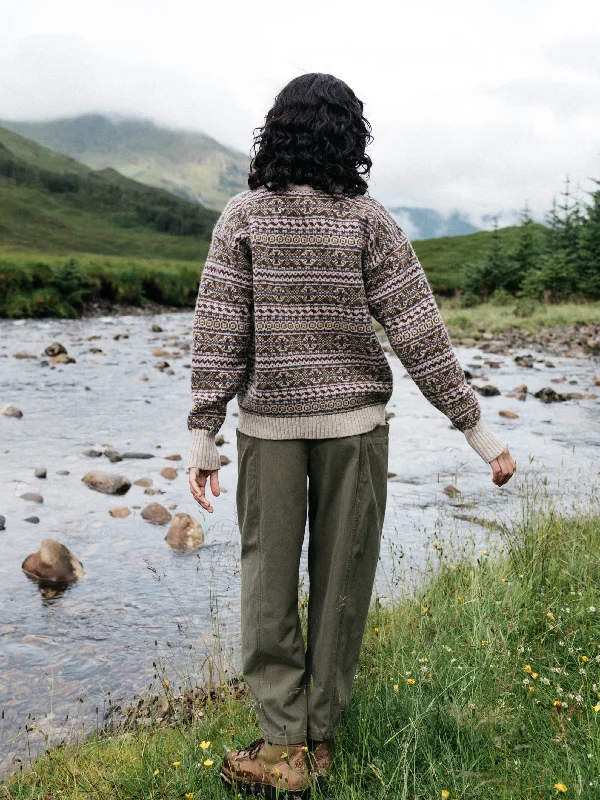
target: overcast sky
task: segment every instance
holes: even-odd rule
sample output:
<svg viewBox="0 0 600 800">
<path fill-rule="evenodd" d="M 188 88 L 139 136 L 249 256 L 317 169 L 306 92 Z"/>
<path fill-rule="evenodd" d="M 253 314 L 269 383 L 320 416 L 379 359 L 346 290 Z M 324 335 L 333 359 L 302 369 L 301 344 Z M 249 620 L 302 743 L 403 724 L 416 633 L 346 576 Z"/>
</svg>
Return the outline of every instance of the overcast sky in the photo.
<svg viewBox="0 0 600 800">
<path fill-rule="evenodd" d="M 594 187 L 588 178 L 600 176 L 600 4 L 595 0 L 426 0 L 413 2 L 325 0 L 286 3 L 264 0 L 199 3 L 188 0 L 0 0 L 0 119 L 44 119 L 93 111 L 145 116 L 165 125 L 201 130 L 249 155 L 253 128 L 260 125 L 278 90 L 290 79 L 303 72 L 329 72 L 346 81 L 363 101 L 376 138 L 368 151 L 373 161 L 369 193 L 387 205 L 427 206 L 446 212 L 459 207 L 478 221 L 483 214 L 508 213 L 528 201 L 536 216 L 544 215 L 567 173 L 584 191 Z"/>
</svg>

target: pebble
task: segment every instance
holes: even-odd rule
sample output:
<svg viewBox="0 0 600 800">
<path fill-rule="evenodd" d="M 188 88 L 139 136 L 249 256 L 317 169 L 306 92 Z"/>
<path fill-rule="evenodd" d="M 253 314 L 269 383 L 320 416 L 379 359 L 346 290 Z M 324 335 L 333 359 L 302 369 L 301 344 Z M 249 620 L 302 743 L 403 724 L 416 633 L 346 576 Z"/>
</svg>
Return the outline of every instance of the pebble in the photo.
<svg viewBox="0 0 600 800">
<path fill-rule="evenodd" d="M 111 449 L 104 450 L 104 455 L 113 463 L 119 462 L 123 460 L 123 456 L 115 450 Z"/>
<path fill-rule="evenodd" d="M 515 412 L 511 410 L 501 410 L 498 412 L 501 417 L 512 419 L 518 419 L 519 415 Z"/>
<path fill-rule="evenodd" d="M 125 518 L 131 514 L 130 510 L 125 506 L 120 507 L 109 509 L 109 513 L 111 517 L 116 518 Z"/>
<path fill-rule="evenodd" d="M 62 354 L 67 354 L 67 350 L 61 343 L 55 342 L 45 347 L 44 354 L 50 357 L 55 357 Z"/>
<path fill-rule="evenodd" d="M 140 486 L 143 487 L 148 487 L 152 486 L 153 480 L 147 477 L 144 477 L 134 481 L 134 485 Z"/>
<path fill-rule="evenodd" d="M 154 457 L 154 454 L 141 452 L 129 451 L 122 454 L 122 458 L 127 459 L 149 459 Z"/>
<path fill-rule="evenodd" d="M 39 504 L 43 504 L 43 497 L 39 493 L 31 492 L 27 492 L 20 495 L 20 498 L 25 500 Z"/>
<path fill-rule="evenodd" d="M 168 480 L 172 480 L 176 479 L 178 474 L 176 469 L 172 467 L 165 467 L 160 471 L 161 476 Z"/>
<path fill-rule="evenodd" d="M 454 486 L 450 484 L 443 488 L 443 491 L 445 495 L 451 498 L 453 498 L 462 493 L 459 490 Z"/>
<path fill-rule="evenodd" d="M 488 384 L 483 386 L 479 386 L 473 385 L 473 389 L 483 396 L 487 397 L 499 395 L 500 393 L 499 389 L 491 384 Z"/>
<path fill-rule="evenodd" d="M 30 354 L 24 351 L 20 351 L 13 354 L 13 357 L 19 359 L 37 359 L 37 355 L 33 354 Z"/>
<path fill-rule="evenodd" d="M 220 454 L 220 462 L 222 466 L 226 465 L 230 463 L 231 463 L 231 459 L 229 459 L 226 455 L 222 454 Z"/>
<path fill-rule="evenodd" d="M 165 524 L 171 520 L 172 516 L 166 508 L 157 502 L 153 502 L 144 508 L 141 513 L 142 518 L 154 524 L 160 525 Z"/>
<path fill-rule="evenodd" d="M 0 515 L 0 531 L 5 529 L 6 518 L 2 515 Z"/>
<path fill-rule="evenodd" d="M 225 442 L 224 436 L 222 434 L 218 434 L 215 438 L 215 445 L 218 446 L 222 446 Z"/>
<path fill-rule="evenodd" d="M 166 535 L 165 540 L 174 551 L 185 553 L 190 553 L 200 548 L 204 542 L 204 533 L 202 527 L 194 518 L 187 514 L 183 513 L 179 513 L 174 515 L 172 522 Z"/>
<path fill-rule="evenodd" d="M 21 418 L 23 415 L 22 411 L 18 408 L 12 405 L 8 404 L 3 407 L 0 413 L 5 416 L 17 418 Z"/>
<path fill-rule="evenodd" d="M 24 521 L 36 524 L 40 522 L 40 520 L 38 516 L 33 515 L 24 519 Z"/>
<path fill-rule="evenodd" d="M 92 489 L 102 493 L 122 495 L 129 491 L 131 483 L 125 476 L 111 474 L 101 471 L 90 471 L 83 476 L 82 481 Z"/>
<path fill-rule="evenodd" d="M 42 467 L 35 469 L 35 473 L 34 473 L 36 478 L 45 479 L 47 476 L 47 472 L 46 468 Z"/>
<path fill-rule="evenodd" d="M 167 460 L 174 461 L 181 461 L 183 457 L 179 454 L 173 454 L 163 457 Z"/>
</svg>

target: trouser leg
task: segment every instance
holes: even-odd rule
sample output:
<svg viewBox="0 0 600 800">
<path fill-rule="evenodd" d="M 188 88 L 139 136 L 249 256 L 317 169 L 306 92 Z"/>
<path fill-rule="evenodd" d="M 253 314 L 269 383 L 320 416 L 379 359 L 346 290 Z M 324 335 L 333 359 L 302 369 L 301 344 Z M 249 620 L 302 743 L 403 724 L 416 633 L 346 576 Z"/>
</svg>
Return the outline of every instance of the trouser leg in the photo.
<svg viewBox="0 0 600 800">
<path fill-rule="evenodd" d="M 307 730 L 307 710 L 304 684 L 305 652 L 298 609 L 299 569 L 307 516 L 307 466 L 308 450 L 305 440 L 269 440 L 248 436 L 237 430 L 238 461 L 237 508 L 241 539 L 241 604 L 242 666 L 244 677 L 253 697 L 262 736 L 270 742 L 294 744 L 305 741 Z"/>
<path fill-rule="evenodd" d="M 309 564 L 308 645 L 306 656 L 306 673 L 308 709 L 308 737 L 320 741 L 333 737 L 340 725 L 342 711 L 348 704 L 360 652 L 378 560 L 387 493 L 388 445 L 389 427 L 382 425 L 367 433 L 348 437 L 312 441 L 309 453 Z"/>
</svg>

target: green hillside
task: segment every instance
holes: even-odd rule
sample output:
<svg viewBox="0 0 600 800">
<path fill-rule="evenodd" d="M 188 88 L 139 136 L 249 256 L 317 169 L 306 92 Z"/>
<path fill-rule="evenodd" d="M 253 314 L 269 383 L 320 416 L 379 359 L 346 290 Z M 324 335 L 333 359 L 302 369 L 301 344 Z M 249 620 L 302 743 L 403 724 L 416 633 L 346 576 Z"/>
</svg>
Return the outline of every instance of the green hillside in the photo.
<svg viewBox="0 0 600 800">
<path fill-rule="evenodd" d="M 479 231 L 468 235 L 449 237 L 443 237 L 412 242 L 416 253 L 424 268 L 435 293 L 451 297 L 461 286 L 463 271 L 466 263 L 478 261 L 490 244 L 491 231 Z M 502 244 L 510 252 L 516 249 L 521 231 L 517 225 L 499 229 L 499 234 Z M 533 226 L 540 237 L 544 237 L 548 231 L 544 226 L 535 222 Z"/>
<path fill-rule="evenodd" d="M 199 260 L 203 257 L 218 212 L 176 197 L 164 190 L 152 188 L 123 177 L 113 170 L 96 171 L 0 127 L 0 249 L 5 250 L 42 251 L 49 254 L 95 253 L 152 258 Z"/>
<path fill-rule="evenodd" d="M 124 175 L 142 183 L 168 190 L 178 196 L 198 202 L 209 208 L 221 211 L 229 197 L 246 188 L 250 156 L 224 146 L 209 136 L 199 132 L 163 128 L 148 120 L 132 119 L 112 119 L 102 114 L 88 114 L 77 117 L 38 122 L 0 121 L 0 125 L 38 142 L 54 151 L 68 155 L 96 170 L 112 167 Z"/>
</svg>

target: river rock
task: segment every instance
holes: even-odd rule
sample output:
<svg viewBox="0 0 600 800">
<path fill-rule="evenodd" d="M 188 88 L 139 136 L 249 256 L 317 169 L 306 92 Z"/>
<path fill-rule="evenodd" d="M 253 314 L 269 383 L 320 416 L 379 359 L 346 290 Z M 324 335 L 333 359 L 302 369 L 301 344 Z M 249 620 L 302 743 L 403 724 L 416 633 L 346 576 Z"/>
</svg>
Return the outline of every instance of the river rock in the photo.
<svg viewBox="0 0 600 800">
<path fill-rule="evenodd" d="M 139 377 L 140 382 L 141 381 L 143 381 L 145 382 L 149 381 L 149 377 L 145 374 Z"/>
<path fill-rule="evenodd" d="M 473 385 L 473 389 L 483 396 L 487 397 L 499 395 L 500 393 L 499 389 L 491 384 L 480 386 Z"/>
<path fill-rule="evenodd" d="M 123 456 L 115 450 L 111 449 L 105 449 L 104 452 L 104 456 L 108 458 L 112 463 L 116 463 L 123 460 Z"/>
<path fill-rule="evenodd" d="M 190 553 L 200 548 L 204 541 L 204 533 L 200 524 L 188 514 L 182 513 L 178 513 L 174 515 L 172 522 L 166 535 L 165 540 L 171 548 L 179 552 Z"/>
<path fill-rule="evenodd" d="M 130 338 L 128 333 L 119 333 L 113 336 L 113 340 L 117 340 L 126 339 Z"/>
<path fill-rule="evenodd" d="M 224 436 L 222 434 L 218 434 L 215 438 L 215 445 L 218 446 L 222 446 L 225 442 Z"/>
<path fill-rule="evenodd" d="M 595 384 L 596 386 L 600 386 L 600 375 L 596 375 L 595 378 Z"/>
<path fill-rule="evenodd" d="M 134 481 L 134 485 L 140 486 L 143 487 L 148 487 L 152 486 L 153 480 L 147 477 L 144 477 Z"/>
<path fill-rule="evenodd" d="M 39 467 L 41 468 L 36 468 L 34 473 L 36 478 L 43 479 L 47 478 L 47 469 L 43 467 Z"/>
<path fill-rule="evenodd" d="M 165 467 L 160 471 L 161 476 L 169 480 L 173 480 L 176 479 L 178 474 L 176 469 L 172 467 Z"/>
<path fill-rule="evenodd" d="M 155 333 L 159 333 L 164 331 L 163 330 L 158 324 L 153 324 L 151 327 L 151 332 Z"/>
<path fill-rule="evenodd" d="M 36 524 L 40 522 L 40 520 L 38 516 L 33 515 L 24 519 L 24 521 L 31 523 Z"/>
<path fill-rule="evenodd" d="M 169 363 L 165 361 L 160 361 L 162 362 L 158 362 L 154 365 L 156 369 L 162 371 L 168 368 L 170 365 Z"/>
<path fill-rule="evenodd" d="M 81 453 L 85 456 L 94 458 L 99 457 L 103 454 L 102 451 L 97 450 L 93 449 L 89 449 Z"/>
<path fill-rule="evenodd" d="M 67 470 L 58 470 L 56 473 L 57 475 L 62 476 L 66 476 L 70 474 L 71 473 Z"/>
<path fill-rule="evenodd" d="M 162 490 L 155 488 L 149 488 L 145 489 L 144 494 L 151 496 L 164 493 L 163 490 Z"/>
<path fill-rule="evenodd" d="M 33 354 L 30 354 L 24 351 L 19 351 L 15 353 L 14 352 L 13 357 L 19 359 L 37 359 L 37 355 Z"/>
<path fill-rule="evenodd" d="M 445 495 L 451 498 L 453 498 L 462 493 L 454 486 L 450 484 L 442 488 Z"/>
<path fill-rule="evenodd" d="M 82 564 L 66 546 L 53 539 L 43 539 L 39 551 L 28 556 L 22 564 L 22 568 L 29 577 L 41 583 L 60 584 L 71 583 L 78 580 L 86 574 Z"/>
<path fill-rule="evenodd" d="M 513 359 L 518 366 L 526 368 L 533 368 L 534 360 L 533 356 L 529 355 L 524 355 L 520 356 L 517 356 Z"/>
<path fill-rule="evenodd" d="M 124 453 L 122 457 L 125 459 L 147 459 L 154 458 L 154 454 L 134 451 L 129 451 Z"/>
<path fill-rule="evenodd" d="M 0 531 L 5 529 L 6 518 L 2 515 L 0 515 Z"/>
<path fill-rule="evenodd" d="M 126 477 L 97 470 L 87 472 L 81 480 L 93 490 L 103 493 L 121 495 L 125 494 L 131 488 L 131 483 Z"/>
<path fill-rule="evenodd" d="M 559 402 L 567 400 L 568 396 L 565 394 L 556 392 L 555 390 L 550 387 L 544 387 L 534 394 L 534 397 L 541 399 L 544 403 Z"/>
<path fill-rule="evenodd" d="M 50 357 L 55 357 L 62 354 L 67 354 L 67 350 L 61 343 L 55 342 L 46 347 L 44 354 Z"/>
<path fill-rule="evenodd" d="M 21 500 L 22 499 L 39 504 L 43 504 L 43 497 L 39 493 L 31 492 L 27 492 L 21 495 L 20 494 Z"/>
<path fill-rule="evenodd" d="M 151 354 L 155 357 L 163 357 L 163 358 L 169 355 L 169 351 L 166 350 L 162 348 L 156 348 Z"/>
<path fill-rule="evenodd" d="M 395 412 L 391 412 L 385 411 L 384 418 L 385 416 L 385 421 L 387 421 L 390 419 L 395 417 Z"/>
<path fill-rule="evenodd" d="M 50 364 L 61 364 L 76 363 L 75 358 L 71 357 L 66 353 L 61 353 L 54 357 L 50 358 Z"/>
<path fill-rule="evenodd" d="M 511 410 L 499 410 L 499 415 L 505 418 L 514 419 L 518 419 L 519 415 L 515 412 Z"/>
<path fill-rule="evenodd" d="M 176 461 L 181 461 L 183 457 L 179 454 L 171 454 L 173 455 L 164 456 L 165 460 Z"/>
<path fill-rule="evenodd" d="M 12 405 L 8 404 L 3 407 L 0 413 L 3 415 L 10 417 L 21 418 L 23 415 L 22 411 L 18 408 Z"/>
<path fill-rule="evenodd" d="M 111 517 L 116 518 L 125 518 L 131 514 L 130 510 L 125 506 L 119 507 L 109 509 L 109 513 Z"/>
<path fill-rule="evenodd" d="M 222 466 L 226 465 L 230 463 L 231 463 L 231 459 L 226 456 L 227 455 L 221 454 L 220 455 L 220 462 Z"/>
<path fill-rule="evenodd" d="M 172 517 L 169 511 L 159 503 L 153 502 L 144 508 L 141 513 L 142 518 L 154 524 L 162 525 L 170 521 Z"/>
<path fill-rule="evenodd" d="M 594 393 L 590 393 L 585 395 L 584 394 L 584 399 L 589 400 L 594 400 L 599 396 Z"/>
</svg>

